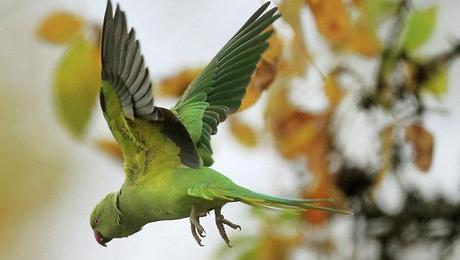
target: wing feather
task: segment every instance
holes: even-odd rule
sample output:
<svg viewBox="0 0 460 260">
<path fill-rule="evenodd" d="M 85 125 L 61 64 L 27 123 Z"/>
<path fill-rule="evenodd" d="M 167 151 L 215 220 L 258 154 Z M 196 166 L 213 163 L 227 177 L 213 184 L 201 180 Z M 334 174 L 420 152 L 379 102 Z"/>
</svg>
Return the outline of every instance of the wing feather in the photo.
<svg viewBox="0 0 460 260">
<path fill-rule="evenodd" d="M 134 125 L 136 120 L 145 120 L 154 124 L 162 124 L 162 133 L 175 143 L 180 148 L 179 157 L 183 163 L 191 167 L 198 167 L 201 165 L 199 156 L 195 145 L 190 134 L 175 114 L 162 108 L 155 107 L 149 70 L 146 66 L 134 29 L 128 29 L 125 13 L 117 6 L 113 15 L 112 3 L 108 1 L 104 18 L 101 45 L 102 73 L 103 85 L 112 88 L 121 106 L 121 110 L 125 118 L 131 120 Z M 101 95 L 101 104 L 105 103 L 104 95 Z M 187 122 L 194 123 L 187 119 Z"/>
<path fill-rule="evenodd" d="M 198 151 L 205 165 L 208 166 L 213 163 L 210 141 L 211 135 L 216 134 L 219 123 L 225 121 L 228 114 L 237 110 L 246 91 L 247 86 L 262 54 L 269 46 L 267 41 L 273 32 L 265 30 L 281 15 L 276 14 L 277 9 L 276 7 L 266 11 L 270 3 L 268 1 L 258 9 L 225 45 L 211 61 L 203 71 L 191 84 L 187 89 L 182 97 L 173 109 L 177 114 L 187 128 L 195 133 L 199 131 L 201 134 L 198 139 L 194 137 Z M 207 104 L 207 106 L 199 106 L 200 111 L 189 113 L 190 107 L 194 107 L 194 103 Z M 196 123 L 197 118 L 201 120 L 201 124 Z"/>
</svg>

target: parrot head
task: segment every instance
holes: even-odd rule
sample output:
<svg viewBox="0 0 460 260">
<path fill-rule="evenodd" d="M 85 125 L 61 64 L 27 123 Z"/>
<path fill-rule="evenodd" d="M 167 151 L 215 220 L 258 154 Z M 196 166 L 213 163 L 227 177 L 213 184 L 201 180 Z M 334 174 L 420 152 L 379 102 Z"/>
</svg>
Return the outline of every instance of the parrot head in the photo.
<svg viewBox="0 0 460 260">
<path fill-rule="evenodd" d="M 102 246 L 106 247 L 106 243 L 110 241 L 116 237 L 120 237 L 121 228 L 120 225 L 120 212 L 117 207 L 117 193 L 110 193 L 101 201 L 97 205 L 93 210 L 90 219 L 90 224 L 92 228 L 97 242 Z"/>
</svg>

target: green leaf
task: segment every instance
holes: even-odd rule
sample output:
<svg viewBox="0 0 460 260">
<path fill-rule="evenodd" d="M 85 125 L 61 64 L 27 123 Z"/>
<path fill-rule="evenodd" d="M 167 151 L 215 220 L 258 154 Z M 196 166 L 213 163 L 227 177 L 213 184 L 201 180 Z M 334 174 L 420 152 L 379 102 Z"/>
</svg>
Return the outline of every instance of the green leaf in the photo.
<svg viewBox="0 0 460 260">
<path fill-rule="evenodd" d="M 401 47 L 405 50 L 409 52 L 414 51 L 425 43 L 429 39 L 432 34 L 434 27 L 436 19 L 437 11 L 437 7 L 431 7 L 426 9 L 421 10 L 410 13 L 405 27 L 403 33 L 401 40 Z"/>
<path fill-rule="evenodd" d="M 398 4 L 398 2 L 391 0 L 367 0 L 364 5 L 363 14 L 365 18 L 365 20 L 372 24 L 370 25 L 374 27 L 376 26 L 378 22 L 390 15 L 392 13 L 396 12 Z"/>
<path fill-rule="evenodd" d="M 66 53 L 62 58 L 55 71 L 53 91 L 55 110 L 59 119 L 71 134 L 77 138 L 82 138 L 94 108 L 98 91 L 101 83 L 101 79 L 100 72 L 101 68 L 99 56 L 99 48 L 94 44 L 83 38 L 73 41 Z"/>
<path fill-rule="evenodd" d="M 444 69 L 431 76 L 426 83 L 421 86 L 421 89 L 424 91 L 429 92 L 434 95 L 438 97 L 442 97 L 447 92 L 448 82 L 448 74 L 447 69 Z"/>
</svg>

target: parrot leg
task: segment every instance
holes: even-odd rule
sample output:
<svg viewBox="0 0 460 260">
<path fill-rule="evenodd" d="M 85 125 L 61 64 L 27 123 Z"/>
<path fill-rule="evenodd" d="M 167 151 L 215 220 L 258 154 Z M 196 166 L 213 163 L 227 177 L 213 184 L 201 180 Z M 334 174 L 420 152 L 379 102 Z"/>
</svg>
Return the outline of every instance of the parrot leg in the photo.
<svg viewBox="0 0 460 260">
<path fill-rule="evenodd" d="M 200 246 L 204 246 L 203 245 L 201 242 L 201 238 L 199 237 L 203 237 L 202 238 L 206 236 L 206 233 L 204 229 L 201 225 L 198 218 L 206 216 L 206 212 L 198 213 L 196 211 L 194 207 L 192 205 L 192 209 L 190 215 L 191 231 L 193 236 L 197 242 Z"/>
<path fill-rule="evenodd" d="M 225 219 L 221 212 L 221 208 L 216 208 L 215 210 L 214 208 L 215 215 L 215 219 L 218 230 L 221 236 L 229 247 L 233 247 L 232 246 L 228 237 L 225 230 L 224 224 L 231 227 L 233 229 L 237 229 L 241 230 L 241 227 Z"/>
</svg>

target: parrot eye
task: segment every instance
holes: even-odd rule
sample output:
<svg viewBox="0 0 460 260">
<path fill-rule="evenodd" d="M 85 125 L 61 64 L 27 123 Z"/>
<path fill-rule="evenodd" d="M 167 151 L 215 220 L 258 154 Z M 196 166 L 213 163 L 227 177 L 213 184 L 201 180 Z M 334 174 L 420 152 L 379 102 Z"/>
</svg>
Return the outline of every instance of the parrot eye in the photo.
<svg viewBox="0 0 460 260">
<path fill-rule="evenodd" d="M 99 223 L 99 219 L 95 219 L 94 222 L 95 225 Z"/>
</svg>

